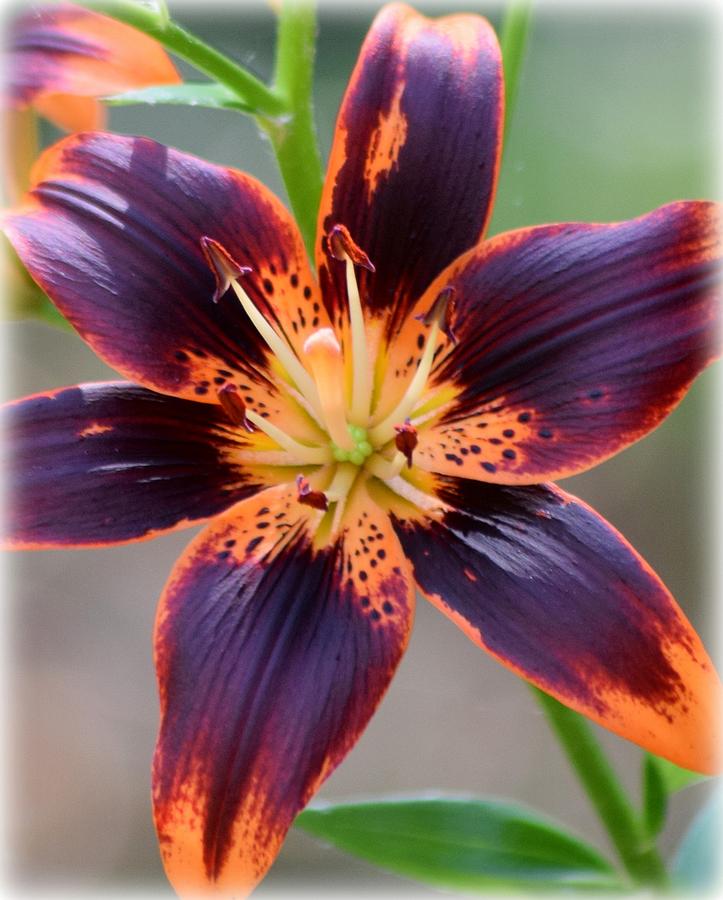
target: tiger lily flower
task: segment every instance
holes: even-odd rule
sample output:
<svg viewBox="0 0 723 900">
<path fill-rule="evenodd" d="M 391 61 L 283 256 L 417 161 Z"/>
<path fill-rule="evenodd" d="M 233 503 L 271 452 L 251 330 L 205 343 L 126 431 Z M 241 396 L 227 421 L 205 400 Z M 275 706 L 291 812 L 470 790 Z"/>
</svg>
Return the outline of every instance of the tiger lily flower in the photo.
<svg viewBox="0 0 723 900">
<path fill-rule="evenodd" d="M 98 98 L 136 88 L 181 82 L 178 73 L 159 43 L 131 27 L 101 14 L 69 4 L 36 8 L 25 12 L 9 24 L 9 56 L 7 63 L 9 105 L 16 110 L 32 108 L 64 130 L 73 131 L 102 128 L 105 123 L 105 110 Z"/>
<path fill-rule="evenodd" d="M 353 746 L 380 701 L 407 645 L 417 589 L 472 640 L 524 678 L 618 734 L 693 770 L 716 768 L 714 725 L 720 684 L 701 641 L 662 582 L 610 524 L 549 481 L 584 471 L 644 436 L 675 407 L 694 378 L 716 356 L 718 212 L 709 202 L 675 202 L 632 221 L 610 224 L 559 224 L 527 228 L 484 240 L 499 167 L 503 109 L 502 68 L 495 33 L 483 18 L 462 14 L 431 21 L 396 3 L 381 10 L 366 38 L 339 114 L 319 217 L 315 279 L 295 223 L 279 201 L 255 179 L 143 139 L 95 133 L 69 137 L 40 158 L 24 203 L 5 218 L 5 230 L 31 273 L 92 348 L 130 382 L 69 387 L 20 400 L 6 408 L 10 546 L 21 548 L 91 547 L 136 540 L 210 520 L 178 561 L 160 598 L 154 638 L 162 718 L 153 768 L 155 819 L 166 872 L 177 891 L 240 895 L 252 889 L 272 863 L 296 814 Z"/>
</svg>

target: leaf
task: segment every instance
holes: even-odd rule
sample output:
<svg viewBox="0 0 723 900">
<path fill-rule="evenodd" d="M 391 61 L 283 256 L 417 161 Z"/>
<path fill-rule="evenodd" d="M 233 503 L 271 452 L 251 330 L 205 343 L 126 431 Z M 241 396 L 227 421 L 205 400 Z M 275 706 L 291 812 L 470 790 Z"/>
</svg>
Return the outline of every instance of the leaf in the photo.
<svg viewBox="0 0 723 900">
<path fill-rule="evenodd" d="M 645 768 L 649 765 L 655 766 L 658 770 L 667 794 L 673 794 L 686 787 L 705 781 L 710 777 L 678 766 L 668 760 L 650 753 L 645 754 Z"/>
<path fill-rule="evenodd" d="M 669 791 L 666 784 L 663 767 L 658 765 L 658 759 L 651 754 L 645 754 L 643 768 L 643 825 L 649 837 L 654 838 L 659 834 L 665 823 L 668 807 L 668 801 Z"/>
<path fill-rule="evenodd" d="M 148 105 L 182 105 L 221 109 L 234 109 L 246 112 L 253 112 L 249 106 L 241 101 L 235 94 L 223 85 L 215 83 L 198 83 L 189 82 L 178 85 L 166 85 L 154 86 L 103 97 L 104 102 L 112 106 L 120 106 L 141 104 Z"/>
<path fill-rule="evenodd" d="M 675 856 L 671 873 L 675 884 L 686 889 L 700 891 L 721 887 L 723 880 L 723 868 L 720 842 L 723 831 L 723 790 L 718 789 L 712 796 L 693 821 L 682 841 Z"/>
<path fill-rule="evenodd" d="M 391 872 L 442 888 L 478 892 L 491 888 L 619 888 L 621 884 L 612 866 L 596 850 L 525 808 L 497 800 L 446 798 L 442 797 L 371 801 L 309 808 L 298 816 L 295 824 L 309 833 Z"/>
</svg>

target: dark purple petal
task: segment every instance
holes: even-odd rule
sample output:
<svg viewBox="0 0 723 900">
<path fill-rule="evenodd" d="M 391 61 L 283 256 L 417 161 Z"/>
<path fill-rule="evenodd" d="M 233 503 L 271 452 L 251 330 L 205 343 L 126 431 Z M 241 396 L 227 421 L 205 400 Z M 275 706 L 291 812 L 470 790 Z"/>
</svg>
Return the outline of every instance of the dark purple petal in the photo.
<svg viewBox="0 0 723 900">
<path fill-rule="evenodd" d="M 241 448 L 238 429 L 231 426 L 220 408 L 156 394 L 130 383 L 80 385 L 26 398 L 3 407 L 2 469 L 8 497 L 4 520 L 7 544 L 18 549 L 29 549 L 97 546 L 153 537 L 156 533 L 188 526 L 214 515 L 265 486 L 263 479 L 233 462 L 233 453 Z"/>
<path fill-rule="evenodd" d="M 339 113 L 319 219 L 317 265 L 327 305 L 345 304 L 344 266 L 327 255 L 326 237 L 335 225 L 346 226 L 354 242 L 368 255 L 377 273 L 359 269 L 361 294 L 367 307 L 377 313 L 393 309 L 396 324 L 437 274 L 459 254 L 480 239 L 490 215 L 501 149 L 503 88 L 500 52 L 494 32 L 487 21 L 475 15 L 456 15 L 429 21 L 402 4 L 386 6 L 375 20 L 363 46 Z"/>
<path fill-rule="evenodd" d="M 184 896 L 217 892 L 245 896 L 270 866 L 297 812 L 353 746 L 388 686 L 408 639 L 414 596 L 412 579 L 387 517 L 359 491 L 349 514 L 353 528 L 329 546 L 313 547 L 314 534 L 324 513 L 297 502 L 296 487 L 269 489 L 218 518 L 194 541 L 175 568 L 160 603 L 155 638 L 162 718 L 154 766 L 154 809 L 164 865 L 174 888 Z M 365 546 L 374 552 L 358 553 Z"/>
<path fill-rule="evenodd" d="M 435 287 L 455 287 L 457 345 L 441 355 L 432 387 L 447 384 L 457 398 L 436 426 L 421 431 L 414 459 L 421 467 L 438 472 L 505 483 L 534 483 L 545 478 L 561 478 L 587 469 L 650 432 L 679 403 L 694 378 L 720 353 L 719 206 L 702 202 L 673 203 L 638 219 L 611 225 L 568 224 L 543 226 L 500 235 L 461 258 L 441 276 Z M 405 344 L 424 328 L 410 320 Z"/>
<path fill-rule="evenodd" d="M 214 303 L 215 279 L 200 243 L 204 236 L 219 242 L 238 263 L 254 270 L 243 278 L 243 286 L 256 305 L 298 345 L 320 322 L 321 313 L 303 245 L 292 217 L 265 187 L 247 175 L 214 165 L 145 139 L 105 134 L 86 134 L 70 137 L 43 154 L 33 173 L 34 186 L 24 207 L 6 217 L 6 228 L 17 252 L 39 284 L 100 356 L 130 379 L 162 392 L 215 403 L 217 388 L 231 382 L 254 399 L 246 404 L 259 413 L 271 389 L 267 375 L 267 348 L 232 291 Z"/>
<path fill-rule="evenodd" d="M 720 682 L 697 635 L 664 585 L 624 539 L 587 505 L 553 486 L 506 487 L 441 477 L 438 494 L 451 507 L 440 520 L 391 519 L 412 566 L 417 584 L 433 603 L 478 644 L 511 669 L 570 706 L 617 733 L 686 768 L 708 772 L 716 769 L 715 724 L 720 698 Z"/>
</svg>

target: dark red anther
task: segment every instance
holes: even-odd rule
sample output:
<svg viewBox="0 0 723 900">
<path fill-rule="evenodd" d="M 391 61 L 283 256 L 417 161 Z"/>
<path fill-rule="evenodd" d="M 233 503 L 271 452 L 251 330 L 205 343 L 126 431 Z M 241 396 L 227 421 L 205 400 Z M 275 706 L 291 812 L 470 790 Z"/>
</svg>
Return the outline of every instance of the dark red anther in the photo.
<svg viewBox="0 0 723 900">
<path fill-rule="evenodd" d="M 454 297 L 456 292 L 453 287 L 448 286 L 441 291 L 432 305 L 426 313 L 416 316 L 415 319 L 421 321 L 426 325 L 430 325 L 437 320 L 441 330 L 454 345 L 458 342 L 452 328 L 452 320 L 454 316 L 456 304 Z"/>
<path fill-rule="evenodd" d="M 412 468 L 412 454 L 418 443 L 418 434 L 416 429 L 411 423 L 408 417 L 402 425 L 395 425 L 394 428 L 397 433 L 395 439 L 395 444 L 398 450 L 406 457 L 408 468 Z"/>
<path fill-rule="evenodd" d="M 333 258 L 340 260 L 344 260 L 347 256 L 352 260 L 354 264 L 362 267 L 371 272 L 375 272 L 375 268 L 364 251 L 359 248 L 352 238 L 346 226 L 337 223 L 331 230 L 328 235 L 328 243 L 329 251 Z"/>
<path fill-rule="evenodd" d="M 296 481 L 298 492 L 298 502 L 312 507 L 319 510 L 326 511 L 328 508 L 328 501 L 326 495 L 322 492 L 312 490 L 308 481 L 303 475 L 298 475 Z"/>
<path fill-rule="evenodd" d="M 232 384 L 227 384 L 217 392 L 218 400 L 228 418 L 234 425 L 242 427 L 249 432 L 254 432 L 254 427 L 246 417 L 246 407 L 237 390 L 236 386 Z"/>
<path fill-rule="evenodd" d="M 216 285 L 212 300 L 217 303 L 230 287 L 232 282 L 242 276 L 250 273 L 252 269 L 237 263 L 224 247 L 218 242 L 207 236 L 203 236 L 200 241 L 202 250 L 209 266 L 214 275 Z"/>
</svg>

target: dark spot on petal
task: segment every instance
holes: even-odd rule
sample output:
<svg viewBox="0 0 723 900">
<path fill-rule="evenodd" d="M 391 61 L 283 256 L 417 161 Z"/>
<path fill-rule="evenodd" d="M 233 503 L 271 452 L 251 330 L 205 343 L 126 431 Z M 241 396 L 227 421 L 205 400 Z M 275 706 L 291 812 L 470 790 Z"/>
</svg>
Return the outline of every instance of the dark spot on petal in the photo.
<svg viewBox="0 0 723 900">
<path fill-rule="evenodd" d="M 481 463 L 482 468 L 486 470 L 488 472 L 492 473 L 496 472 L 496 466 L 492 463 L 488 462 L 485 462 Z"/>
<path fill-rule="evenodd" d="M 378 621 L 381 617 L 381 613 L 377 610 L 375 609 L 371 611 L 370 616 L 374 621 Z"/>
<path fill-rule="evenodd" d="M 424 348 L 425 341 L 424 336 L 423 334 L 419 334 L 417 338 L 417 346 L 420 351 Z"/>
<path fill-rule="evenodd" d="M 216 376 L 214 379 L 214 383 L 217 385 L 222 385 L 225 383 L 226 379 L 222 376 Z"/>
<path fill-rule="evenodd" d="M 230 550 L 225 550 L 218 553 L 217 556 L 218 559 L 221 560 L 227 559 L 230 555 Z"/>
<path fill-rule="evenodd" d="M 362 607 L 366 608 L 370 606 L 370 601 L 369 597 L 365 596 L 360 599 L 360 603 Z"/>
<path fill-rule="evenodd" d="M 514 450 L 510 449 L 506 449 L 502 451 L 502 456 L 506 458 L 511 460 L 516 458 L 516 453 Z"/>
<path fill-rule="evenodd" d="M 218 369 L 218 374 L 222 376 L 228 377 L 232 377 L 232 372 L 228 370 L 224 369 Z"/>
<path fill-rule="evenodd" d="M 481 450 L 479 446 L 475 444 L 471 444 L 469 449 L 470 449 L 472 453 L 476 455 L 480 454 Z"/>
<path fill-rule="evenodd" d="M 387 614 L 391 614 L 392 613 L 394 609 L 393 604 L 388 601 L 384 601 L 383 605 L 382 606 L 383 611 Z"/>
<path fill-rule="evenodd" d="M 531 412 L 524 412 L 519 414 L 517 418 L 518 422 L 523 423 L 529 422 L 531 418 Z"/>
<path fill-rule="evenodd" d="M 368 579 L 368 575 L 366 571 L 364 570 L 360 570 L 358 577 L 362 582 L 366 582 Z"/>
<path fill-rule="evenodd" d="M 189 358 L 188 354 L 183 351 L 178 351 L 174 354 L 176 360 L 180 362 L 188 362 Z"/>
<path fill-rule="evenodd" d="M 595 389 L 590 391 L 588 395 L 589 399 L 600 399 L 603 395 L 603 391 L 599 389 Z"/>
<path fill-rule="evenodd" d="M 378 564 L 378 561 L 375 559 L 371 559 L 370 561 L 370 565 L 372 568 L 376 568 Z"/>
<path fill-rule="evenodd" d="M 296 273 L 292 273 L 290 277 L 290 281 L 291 285 L 293 288 L 297 288 L 299 283 L 298 276 Z"/>
<path fill-rule="evenodd" d="M 382 560 L 386 558 L 386 552 L 383 548 L 379 548 L 381 549 L 378 549 L 376 554 L 378 558 Z"/>
<path fill-rule="evenodd" d="M 198 395 L 204 395 L 208 393 L 208 388 L 206 387 L 200 386 L 196 386 L 194 390 L 194 393 Z"/>
<path fill-rule="evenodd" d="M 553 432 L 548 428 L 541 428 L 538 433 L 540 437 L 547 439 L 553 437 Z"/>
<path fill-rule="evenodd" d="M 271 510 L 267 507 L 263 507 L 257 512 L 256 516 L 259 517 L 265 515 L 267 515 L 270 511 Z"/>
<path fill-rule="evenodd" d="M 263 537 L 259 536 L 250 540 L 245 549 L 245 553 L 250 553 L 263 541 Z"/>
<path fill-rule="evenodd" d="M 502 433 L 504 437 L 510 438 L 514 437 L 515 433 L 513 429 L 504 429 Z"/>
<path fill-rule="evenodd" d="M 267 278 L 263 280 L 263 288 L 266 293 L 270 295 L 274 294 L 274 285 L 270 279 Z"/>
<path fill-rule="evenodd" d="M 488 443 L 495 445 L 500 445 L 503 441 L 499 438 L 490 438 Z"/>
<path fill-rule="evenodd" d="M 446 459 L 455 463 L 456 465 L 461 466 L 463 463 L 461 458 L 456 455 L 452 453 L 446 453 L 445 456 Z"/>
<path fill-rule="evenodd" d="M 309 286 L 305 286 L 303 291 L 303 295 L 305 299 L 309 299 L 312 295 L 312 291 L 310 287 Z"/>
</svg>

